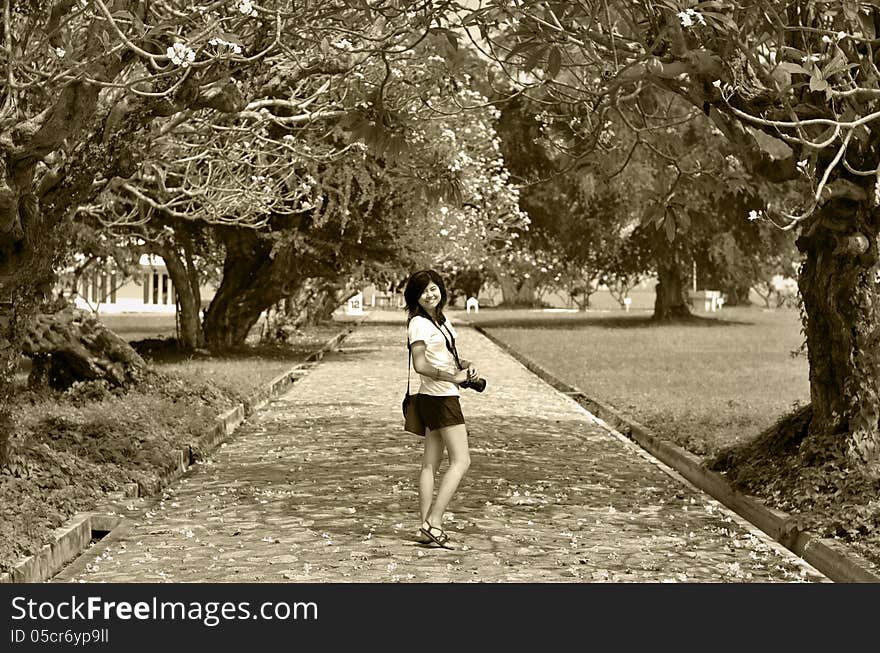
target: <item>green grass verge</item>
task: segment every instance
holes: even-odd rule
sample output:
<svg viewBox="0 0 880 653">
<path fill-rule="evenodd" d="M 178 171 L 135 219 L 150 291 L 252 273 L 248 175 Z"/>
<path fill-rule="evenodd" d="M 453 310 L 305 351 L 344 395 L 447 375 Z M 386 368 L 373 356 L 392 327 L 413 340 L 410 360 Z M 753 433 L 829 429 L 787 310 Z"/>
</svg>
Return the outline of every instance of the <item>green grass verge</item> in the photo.
<svg viewBox="0 0 880 653">
<path fill-rule="evenodd" d="M 121 337 L 130 342 L 150 338 L 163 338 L 176 337 L 176 320 L 174 315 L 160 314 L 155 315 L 147 314 L 102 314 L 98 315 L 102 323 Z"/>
<path fill-rule="evenodd" d="M 650 322 L 650 313 L 590 312 L 584 314 L 511 311 L 485 311 L 470 318 L 564 381 L 581 389 L 586 395 L 613 406 L 658 434 L 699 455 L 706 455 L 753 436 L 768 427 L 797 404 L 809 402 L 808 365 L 805 356 L 791 354 L 800 350 L 801 340 L 799 315 L 793 311 L 764 311 L 760 309 L 726 308 L 720 313 L 685 324 L 661 325 Z"/>
<path fill-rule="evenodd" d="M 255 345 L 213 356 L 181 356 L 174 353 L 158 353 L 151 357 L 151 361 L 159 370 L 196 383 L 210 383 L 242 401 L 256 390 L 300 362 L 342 329 L 338 324 L 317 325 L 300 331 L 287 345 Z"/>
</svg>

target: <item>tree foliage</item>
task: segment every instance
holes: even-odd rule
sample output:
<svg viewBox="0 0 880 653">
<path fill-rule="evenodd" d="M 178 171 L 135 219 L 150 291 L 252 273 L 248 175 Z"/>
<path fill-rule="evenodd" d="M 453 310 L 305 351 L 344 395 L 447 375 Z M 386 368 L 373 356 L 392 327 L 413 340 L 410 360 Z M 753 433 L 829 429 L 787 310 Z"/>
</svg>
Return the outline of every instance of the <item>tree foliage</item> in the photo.
<svg viewBox="0 0 880 653">
<path fill-rule="evenodd" d="M 620 2 L 518 0 L 512 3 L 488 0 L 463 19 L 478 43 L 526 93 L 539 88 L 560 102 L 588 107 L 588 133 L 597 144 L 608 116 L 618 105 L 660 91 L 678 96 L 703 113 L 725 137 L 748 172 L 772 182 L 801 179 L 805 191 L 794 197 L 782 192 L 756 214 L 783 229 L 797 231 L 797 246 L 804 258 L 798 278 L 810 366 L 811 406 L 807 419 L 797 419 L 798 464 L 826 478 L 880 479 L 880 370 L 875 334 L 880 318 L 876 281 L 880 268 L 877 181 L 880 176 L 880 110 L 880 72 L 875 63 L 875 43 L 880 25 L 880 8 L 874 4 L 837 0 L 826 2 L 775 1 L 757 4 L 735 0 L 663 0 Z M 774 432 L 767 440 L 772 449 Z"/>
<path fill-rule="evenodd" d="M 455 37 L 434 20 L 450 7 L 446 4 L 325 2 L 321 3 L 227 1 L 198 6 L 183 2 L 59 2 L 47 7 L 17 5 L 5 20 L 7 74 L 0 111 L 6 120 L 7 165 L 3 172 L 5 218 L 0 219 L 0 284 L 19 306 L 11 315 L 24 316 L 49 288 L 59 263 L 68 255 L 66 232 L 71 216 L 100 221 L 107 233 L 137 237 L 167 249 L 185 222 L 271 231 L 273 253 L 302 238 L 282 235 L 283 228 L 322 230 L 328 224 L 359 243 L 367 230 L 382 236 L 382 230 L 362 223 L 376 215 L 372 205 L 399 208 L 398 217 L 445 197 L 456 207 L 462 200 L 462 178 L 485 181 L 471 172 L 488 161 L 449 165 L 457 153 L 419 147 L 435 121 L 460 110 L 448 101 L 463 102 L 448 71 L 460 55 Z M 476 198 L 466 222 L 479 222 L 493 198 Z M 6 316 L 6 341 L 15 341 L 18 323 Z M 323 232 L 310 246 L 313 252 L 334 239 Z M 509 206 L 494 217 L 520 219 Z M 505 225 L 494 223 L 487 241 L 492 242 Z M 391 185 L 405 199 L 387 200 Z M 443 57 L 430 54 L 440 45 Z"/>
</svg>

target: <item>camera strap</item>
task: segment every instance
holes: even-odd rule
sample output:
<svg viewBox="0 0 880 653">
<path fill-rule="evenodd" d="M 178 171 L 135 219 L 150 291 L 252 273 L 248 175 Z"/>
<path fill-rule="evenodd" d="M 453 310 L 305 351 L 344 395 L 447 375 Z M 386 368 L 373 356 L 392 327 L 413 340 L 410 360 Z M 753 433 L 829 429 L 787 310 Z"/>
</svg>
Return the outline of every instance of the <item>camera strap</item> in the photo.
<svg viewBox="0 0 880 653">
<path fill-rule="evenodd" d="M 407 396 L 411 395 L 410 394 L 410 387 L 411 365 L 411 345 L 407 334 L 407 346 L 408 350 L 407 357 L 408 364 L 407 379 Z M 409 324 L 409 320 L 407 321 L 407 328 Z"/>
<path fill-rule="evenodd" d="M 453 356 L 458 369 L 463 369 L 456 349 L 454 336 L 452 334 L 449 330 L 449 338 L 447 338 L 446 331 L 431 318 L 431 322 L 436 326 L 443 336 L 448 350 Z M 408 362 L 407 381 L 407 395 L 410 395 L 411 357 L 411 344 L 407 336 L 407 346 L 408 350 L 407 357 Z"/>
<path fill-rule="evenodd" d="M 448 350 L 453 356 L 458 369 L 463 369 L 458 356 L 454 337 L 450 330 L 448 339 L 446 335 L 446 331 L 431 318 L 431 322 L 436 326 L 443 336 Z M 408 350 L 407 357 L 408 364 L 407 377 L 407 395 L 410 394 L 411 363 L 411 344 L 407 335 L 407 346 Z M 410 324 L 408 320 L 407 325 Z"/>
<path fill-rule="evenodd" d="M 439 325 L 432 320 L 435 325 L 439 329 L 445 340 L 447 349 L 453 356 L 458 369 L 463 369 L 458 355 L 454 337 L 447 327 L 446 331 Z M 449 334 L 449 339 L 446 334 L 448 330 Z"/>
</svg>

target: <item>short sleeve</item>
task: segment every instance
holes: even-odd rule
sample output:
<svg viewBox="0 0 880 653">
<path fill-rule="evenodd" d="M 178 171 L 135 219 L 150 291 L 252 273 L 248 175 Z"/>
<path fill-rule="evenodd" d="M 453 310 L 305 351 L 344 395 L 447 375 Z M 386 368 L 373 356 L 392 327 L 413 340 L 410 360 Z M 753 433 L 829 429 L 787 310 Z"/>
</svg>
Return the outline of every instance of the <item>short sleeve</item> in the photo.
<svg viewBox="0 0 880 653">
<path fill-rule="evenodd" d="M 430 324 L 428 320 L 420 316 L 415 316 L 410 322 L 408 328 L 408 339 L 410 344 L 420 341 L 427 343 L 429 338 L 433 331 L 433 325 Z"/>
</svg>

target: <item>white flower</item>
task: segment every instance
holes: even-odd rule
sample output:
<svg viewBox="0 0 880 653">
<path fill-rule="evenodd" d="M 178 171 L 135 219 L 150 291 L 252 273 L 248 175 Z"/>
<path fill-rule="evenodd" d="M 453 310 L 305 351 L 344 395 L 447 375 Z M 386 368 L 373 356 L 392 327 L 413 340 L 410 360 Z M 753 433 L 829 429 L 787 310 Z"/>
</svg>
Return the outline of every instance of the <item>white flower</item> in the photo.
<svg viewBox="0 0 880 653">
<path fill-rule="evenodd" d="M 805 159 L 804 160 L 798 161 L 796 165 L 802 171 L 806 171 L 807 165 L 808 165 L 808 161 L 809 160 Z"/>
<path fill-rule="evenodd" d="M 695 20 L 701 24 L 706 25 L 705 18 L 698 12 L 693 9 L 689 8 L 677 14 L 683 27 L 688 28 L 693 26 Z"/>
<path fill-rule="evenodd" d="M 751 210 L 749 213 L 748 218 L 749 221 L 754 221 L 760 219 L 762 216 L 761 212 L 759 212 L 755 210 Z"/>
<path fill-rule="evenodd" d="M 174 45 L 167 48 L 166 53 L 173 63 L 182 67 L 186 67 L 195 60 L 195 52 L 186 45 L 180 42 L 176 42 Z"/>
<path fill-rule="evenodd" d="M 58 48 L 54 48 L 54 52 L 57 57 L 59 58 L 63 58 L 66 54 L 66 50 L 64 48 L 56 47 Z"/>
<path fill-rule="evenodd" d="M 843 32 L 844 31 L 839 31 L 836 35 L 836 40 L 839 41 L 848 36 L 847 33 Z"/>
<path fill-rule="evenodd" d="M 821 56 L 817 54 L 810 54 L 812 55 L 807 55 L 801 58 L 802 63 L 810 63 L 817 62 L 821 60 Z"/>
<path fill-rule="evenodd" d="M 721 88 L 722 83 L 720 79 L 718 79 L 713 82 L 713 86 L 714 86 L 717 88 Z"/>
<path fill-rule="evenodd" d="M 828 44 L 832 43 L 832 39 L 827 35 L 823 35 L 821 38 L 821 39 L 824 43 Z"/>
<path fill-rule="evenodd" d="M 236 54 L 241 54 L 242 50 L 239 44 L 233 42 L 227 41 L 219 37 L 215 37 L 209 40 L 209 44 L 218 47 L 227 47 L 231 49 Z"/>
<path fill-rule="evenodd" d="M 240 0 L 238 7 L 239 12 L 244 15 L 251 16 L 256 16 L 257 12 L 252 3 L 251 0 Z"/>
<path fill-rule="evenodd" d="M 333 43 L 333 46 L 339 49 L 346 50 L 352 50 L 353 48 L 352 43 L 346 39 L 343 38 Z"/>
</svg>

